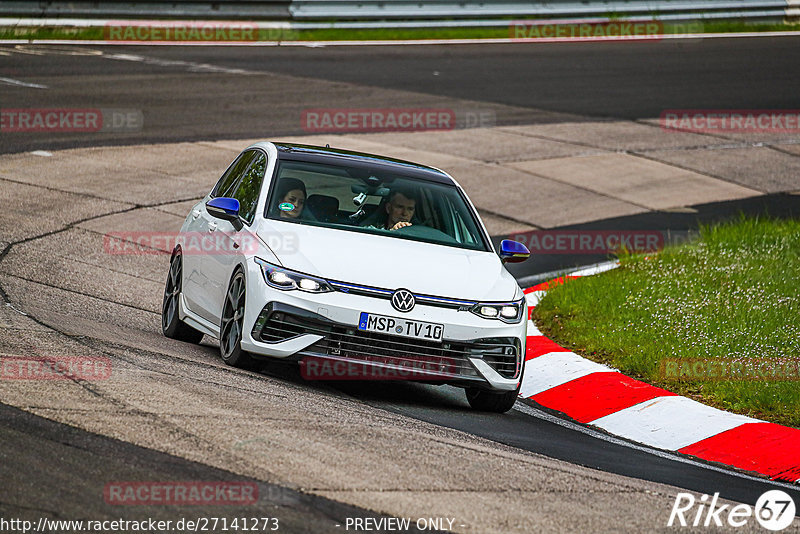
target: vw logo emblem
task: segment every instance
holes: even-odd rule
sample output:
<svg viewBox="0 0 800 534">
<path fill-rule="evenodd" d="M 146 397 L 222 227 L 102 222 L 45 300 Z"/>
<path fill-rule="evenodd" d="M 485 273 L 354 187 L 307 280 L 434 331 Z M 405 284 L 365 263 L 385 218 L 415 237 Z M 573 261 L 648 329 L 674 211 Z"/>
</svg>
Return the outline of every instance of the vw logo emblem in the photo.
<svg viewBox="0 0 800 534">
<path fill-rule="evenodd" d="M 412 293 L 405 289 L 398 289 L 392 294 L 391 301 L 393 307 L 400 312 L 409 312 L 415 307 L 415 299 Z"/>
</svg>

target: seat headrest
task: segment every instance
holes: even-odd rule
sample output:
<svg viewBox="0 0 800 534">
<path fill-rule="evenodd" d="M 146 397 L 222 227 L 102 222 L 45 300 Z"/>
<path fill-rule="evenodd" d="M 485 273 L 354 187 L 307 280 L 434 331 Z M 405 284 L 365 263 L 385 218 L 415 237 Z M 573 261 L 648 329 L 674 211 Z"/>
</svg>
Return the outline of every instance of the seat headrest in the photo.
<svg viewBox="0 0 800 534">
<path fill-rule="evenodd" d="M 339 202 L 337 198 L 331 196 L 316 194 L 311 194 L 306 200 L 306 206 L 319 221 L 326 222 L 330 222 L 337 214 L 339 207 Z"/>
</svg>

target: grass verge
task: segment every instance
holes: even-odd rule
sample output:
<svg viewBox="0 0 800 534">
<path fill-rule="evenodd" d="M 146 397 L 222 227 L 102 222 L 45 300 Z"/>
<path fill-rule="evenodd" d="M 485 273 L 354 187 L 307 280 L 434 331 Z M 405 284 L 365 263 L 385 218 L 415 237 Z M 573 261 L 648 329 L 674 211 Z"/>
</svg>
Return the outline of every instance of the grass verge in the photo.
<svg viewBox="0 0 800 534">
<path fill-rule="evenodd" d="M 533 318 L 543 333 L 557 342 L 592 360 L 611 365 L 626 374 L 712 406 L 795 427 L 800 427 L 800 226 L 800 220 L 777 220 L 741 217 L 738 221 L 701 228 L 700 239 L 693 243 L 670 247 L 654 255 L 622 255 L 620 268 L 598 275 L 578 279 L 551 289 L 534 310 Z"/>
<path fill-rule="evenodd" d="M 493 28 L 466 28 L 457 28 L 361 29 L 316 29 L 310 30 L 264 29 L 258 30 L 256 39 L 248 39 L 243 42 L 251 40 L 262 41 L 325 41 L 348 40 L 392 40 L 437 39 L 494 38 L 509 38 L 509 31 L 507 27 Z M 0 40 L 19 39 L 35 40 L 52 39 L 83 40 L 109 40 L 108 32 L 102 27 L 83 28 L 55 27 L 19 28 L 0 28 Z M 212 45 L 215 39 L 208 39 Z"/>
</svg>

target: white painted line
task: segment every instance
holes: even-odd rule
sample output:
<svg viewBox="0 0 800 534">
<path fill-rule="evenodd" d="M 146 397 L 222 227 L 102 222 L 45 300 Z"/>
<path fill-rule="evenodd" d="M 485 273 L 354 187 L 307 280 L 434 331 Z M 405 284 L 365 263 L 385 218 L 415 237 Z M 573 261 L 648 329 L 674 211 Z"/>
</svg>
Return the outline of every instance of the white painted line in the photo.
<svg viewBox="0 0 800 534">
<path fill-rule="evenodd" d="M 255 74 L 256 72 L 242 69 L 223 67 L 215 65 L 179 60 L 171 60 L 128 54 L 105 53 L 98 51 L 103 58 L 121 61 L 138 62 L 149 65 L 164 67 L 175 67 L 184 68 L 189 72 L 219 73 L 230 74 Z"/>
<path fill-rule="evenodd" d="M 592 266 L 587 268 L 569 273 L 568 276 L 579 276 L 577 277 L 590 276 L 595 275 L 600 273 L 615 269 L 619 266 L 619 262 L 615 261 L 611 261 Z"/>
<path fill-rule="evenodd" d="M 521 389 L 519 395 L 526 398 L 537 394 L 570 381 L 593 373 L 615 371 L 608 367 L 585 359 L 572 352 L 552 352 L 526 361 Z"/>
<path fill-rule="evenodd" d="M 44 85 L 25 82 L 9 78 L 0 77 L 0 83 L 4 83 L 10 85 L 32 88 L 43 89 L 48 89 L 48 86 Z M 2 44 L 2 41 L 0 41 L 0 44 Z"/>
<path fill-rule="evenodd" d="M 518 279 L 518 283 L 525 289 L 535 286 L 541 283 L 549 282 L 558 278 L 566 276 L 572 276 L 576 273 L 589 272 L 593 269 L 603 267 L 607 265 L 614 265 L 618 263 L 616 260 L 591 264 L 579 267 L 579 270 L 571 272 L 563 269 L 546 272 L 528 276 Z"/>
<path fill-rule="evenodd" d="M 119 60 L 141 62 L 146 59 L 142 56 L 135 55 L 129 54 L 103 54 L 105 57 Z"/>
<path fill-rule="evenodd" d="M 34 155 L 44 157 L 51 157 L 53 154 L 50 152 L 42 150 L 35 150 L 37 151 L 32 151 L 31 154 Z"/>
<path fill-rule="evenodd" d="M 631 442 L 566 419 L 561 418 L 546 412 L 539 410 L 520 401 L 516 401 L 513 409 L 532 417 L 555 424 L 573 431 L 581 433 L 600 440 L 650 454 L 654 456 L 701 468 L 735 477 L 758 482 L 766 483 L 792 490 L 797 490 L 796 486 L 786 482 L 771 480 L 739 472 L 734 470 L 700 462 L 681 455 L 679 453 L 667 452 Z"/>
<path fill-rule="evenodd" d="M 536 291 L 525 294 L 525 299 L 529 307 L 533 307 L 537 306 L 541 298 L 545 295 L 546 291 L 540 290 L 541 291 Z"/>
<path fill-rule="evenodd" d="M 640 443 L 666 450 L 676 450 L 746 423 L 762 422 L 752 418 L 719 410 L 682 396 L 665 396 L 649 400 L 600 418 L 589 423 L 612 433 Z"/>
</svg>

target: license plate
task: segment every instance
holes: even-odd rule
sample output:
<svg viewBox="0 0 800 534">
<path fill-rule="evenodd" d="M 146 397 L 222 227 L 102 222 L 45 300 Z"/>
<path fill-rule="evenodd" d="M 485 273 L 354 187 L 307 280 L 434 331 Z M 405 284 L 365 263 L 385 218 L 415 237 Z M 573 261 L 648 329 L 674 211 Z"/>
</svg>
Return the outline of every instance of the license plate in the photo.
<svg viewBox="0 0 800 534">
<path fill-rule="evenodd" d="M 360 315 L 358 329 L 364 331 L 382 333 L 433 341 L 441 341 L 443 333 L 443 325 L 434 323 L 430 323 L 413 320 L 384 316 L 362 312 Z"/>
</svg>

